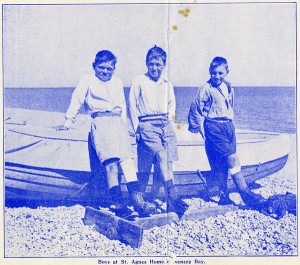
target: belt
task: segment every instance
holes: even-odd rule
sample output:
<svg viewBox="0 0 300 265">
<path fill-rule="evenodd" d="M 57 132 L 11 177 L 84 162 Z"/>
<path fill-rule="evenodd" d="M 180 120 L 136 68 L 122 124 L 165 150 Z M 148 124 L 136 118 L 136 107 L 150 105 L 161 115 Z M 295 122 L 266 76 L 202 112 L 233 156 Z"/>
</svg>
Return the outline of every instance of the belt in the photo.
<svg viewBox="0 0 300 265">
<path fill-rule="evenodd" d="M 168 114 L 150 114 L 152 115 L 148 115 L 140 116 L 138 118 L 139 122 L 150 121 L 158 120 L 162 120 L 164 121 L 168 120 Z"/>
<path fill-rule="evenodd" d="M 119 116 L 120 118 L 121 114 L 122 113 L 116 113 L 108 111 L 104 111 L 106 112 L 95 112 L 91 114 L 91 116 L 93 119 L 97 117 L 112 116 Z"/>
<path fill-rule="evenodd" d="M 218 123 L 222 122 L 220 123 L 225 122 L 232 122 L 232 120 L 228 118 L 223 117 L 219 117 L 217 118 L 206 118 L 205 121 L 208 122 L 220 122 Z"/>
</svg>

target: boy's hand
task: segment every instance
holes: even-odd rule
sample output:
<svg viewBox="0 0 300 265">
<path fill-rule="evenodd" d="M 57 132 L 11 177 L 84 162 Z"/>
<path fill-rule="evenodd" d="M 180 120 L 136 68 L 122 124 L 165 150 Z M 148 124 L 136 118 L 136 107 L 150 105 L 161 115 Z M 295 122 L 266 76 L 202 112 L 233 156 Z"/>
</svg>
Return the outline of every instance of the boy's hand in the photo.
<svg viewBox="0 0 300 265">
<path fill-rule="evenodd" d="M 200 127 L 199 131 L 204 141 L 205 141 L 206 137 L 205 139 L 205 135 L 204 128 L 200 126 Z"/>
<path fill-rule="evenodd" d="M 135 135 L 136 141 L 137 144 L 140 140 L 140 133 L 136 133 Z"/>
<path fill-rule="evenodd" d="M 133 130 L 129 130 L 128 132 L 130 137 L 135 137 L 135 132 Z"/>
<path fill-rule="evenodd" d="M 60 125 L 56 127 L 55 126 L 56 131 L 68 130 L 69 128 L 64 125 Z"/>
</svg>

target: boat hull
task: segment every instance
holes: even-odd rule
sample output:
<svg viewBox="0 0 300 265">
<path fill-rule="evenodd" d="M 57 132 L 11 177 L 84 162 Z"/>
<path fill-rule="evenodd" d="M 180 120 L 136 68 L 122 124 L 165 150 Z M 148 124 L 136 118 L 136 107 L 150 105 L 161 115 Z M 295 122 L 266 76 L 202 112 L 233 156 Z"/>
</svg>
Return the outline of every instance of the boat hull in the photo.
<svg viewBox="0 0 300 265">
<path fill-rule="evenodd" d="M 64 119 L 64 114 L 20 109 L 7 109 L 5 115 L 11 117 L 5 127 L 5 200 L 45 200 L 94 201 L 107 201 L 108 195 L 104 171 L 99 162 L 88 137 L 90 122 L 89 117 L 85 115 L 80 115 L 71 130 L 62 132 L 55 131 L 54 127 L 62 123 Z M 241 161 L 243 172 L 247 182 L 251 184 L 257 180 L 265 177 L 283 168 L 287 161 L 289 149 L 289 136 L 275 133 L 237 130 L 237 151 Z M 174 124 L 178 141 L 179 160 L 174 163 L 174 180 L 177 193 L 182 196 L 201 196 L 209 184 L 209 191 L 213 194 L 217 192 L 216 184 L 212 180 L 210 168 L 205 151 L 204 143 L 200 136 L 189 133 L 185 124 Z M 234 184 L 229 176 L 228 184 L 230 189 L 234 190 Z M 151 175 L 146 191 L 150 190 L 153 182 Z M 120 176 L 123 190 L 126 191 L 125 180 Z M 132 139 L 133 154 L 137 152 L 134 139 Z M 164 196 L 162 187 L 158 196 Z"/>
<path fill-rule="evenodd" d="M 94 181 L 89 187 L 85 186 L 91 179 L 91 172 L 69 172 L 62 170 L 56 170 L 28 167 L 21 165 L 6 163 L 5 170 L 5 192 L 6 200 L 56 200 L 89 201 L 105 201 L 109 198 L 105 184 L 105 180 L 104 175 L 99 175 L 99 179 Z M 182 172 L 174 171 L 175 188 L 178 194 L 184 197 L 201 196 L 206 190 L 206 186 L 204 182 L 199 176 L 197 172 Z M 282 169 L 285 165 L 289 156 L 286 156 L 261 164 L 246 166 L 242 166 L 242 171 L 248 184 L 250 184 L 260 179 L 268 176 Z M 235 191 L 235 186 L 231 178 L 228 179 L 228 186 L 231 191 Z M 216 194 L 218 190 L 216 185 L 209 187 L 210 194 Z M 147 188 L 147 191 L 150 191 L 153 183 L 151 174 Z M 208 176 L 211 171 L 201 171 L 202 176 Z M 158 195 L 164 197 L 164 190 L 161 188 Z M 122 189 L 126 192 L 125 182 L 123 181 Z M 67 177 L 72 175 L 72 179 Z"/>
</svg>

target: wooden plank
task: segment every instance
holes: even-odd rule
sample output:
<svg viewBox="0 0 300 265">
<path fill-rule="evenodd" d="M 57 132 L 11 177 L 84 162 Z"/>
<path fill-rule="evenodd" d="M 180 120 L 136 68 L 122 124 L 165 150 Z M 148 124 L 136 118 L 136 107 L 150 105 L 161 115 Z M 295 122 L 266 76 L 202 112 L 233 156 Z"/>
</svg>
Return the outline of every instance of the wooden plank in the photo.
<svg viewBox="0 0 300 265">
<path fill-rule="evenodd" d="M 134 223 L 104 211 L 98 210 L 91 207 L 86 207 L 85 215 L 83 219 L 84 224 L 94 226 L 97 231 L 106 236 L 110 239 L 118 240 L 127 244 L 134 248 L 139 248 L 142 242 L 143 233 L 143 229 Z"/>
<path fill-rule="evenodd" d="M 173 212 L 168 212 L 170 213 L 156 214 L 154 215 L 149 217 L 139 218 L 131 222 L 137 225 L 146 230 L 157 226 L 158 227 L 163 226 L 172 222 L 178 222 L 179 220 L 178 216 L 177 214 Z"/>
<path fill-rule="evenodd" d="M 210 217 L 214 217 L 218 215 L 222 215 L 230 211 L 237 210 L 238 208 L 238 206 L 232 205 L 223 205 L 225 206 L 206 207 L 201 208 L 203 209 L 193 210 L 189 210 L 185 213 L 181 219 L 182 220 L 203 220 Z"/>
</svg>

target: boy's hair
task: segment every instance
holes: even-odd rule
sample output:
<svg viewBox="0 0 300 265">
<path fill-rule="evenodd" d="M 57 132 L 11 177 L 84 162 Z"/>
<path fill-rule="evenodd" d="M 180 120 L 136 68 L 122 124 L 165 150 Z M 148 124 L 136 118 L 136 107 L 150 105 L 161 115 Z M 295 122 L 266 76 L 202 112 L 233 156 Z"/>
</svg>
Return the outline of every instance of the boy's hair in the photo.
<svg viewBox="0 0 300 265">
<path fill-rule="evenodd" d="M 147 65 L 149 61 L 154 58 L 157 59 L 161 58 L 163 60 L 164 64 L 166 63 L 167 55 L 165 51 L 161 48 L 155 45 L 155 46 L 148 50 L 146 57 L 146 63 Z"/>
<path fill-rule="evenodd" d="M 117 61 L 117 59 L 116 57 L 111 51 L 107 50 L 101 50 L 103 51 L 99 51 L 96 55 L 95 60 L 92 65 L 94 69 L 98 64 L 105 62 L 112 61 L 113 61 L 113 63 L 114 67 Z"/>
<path fill-rule="evenodd" d="M 212 61 L 210 65 L 209 70 L 210 73 L 216 68 L 221 65 L 224 65 L 227 71 L 228 71 L 228 63 L 226 59 L 222 57 L 215 57 Z"/>
</svg>

